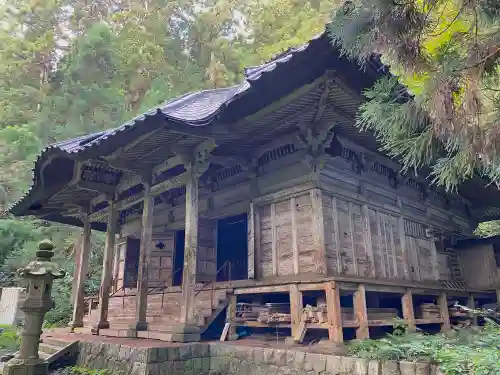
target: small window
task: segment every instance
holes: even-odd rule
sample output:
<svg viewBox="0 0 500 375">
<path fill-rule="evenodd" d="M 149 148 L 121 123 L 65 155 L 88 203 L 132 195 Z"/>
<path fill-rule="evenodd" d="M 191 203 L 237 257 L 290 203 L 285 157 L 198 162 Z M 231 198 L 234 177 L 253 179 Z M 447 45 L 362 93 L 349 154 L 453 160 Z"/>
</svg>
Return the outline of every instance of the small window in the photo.
<svg viewBox="0 0 500 375">
<path fill-rule="evenodd" d="M 499 268 L 500 268 L 500 244 L 495 244 L 494 247 L 494 251 L 496 267 Z"/>
</svg>

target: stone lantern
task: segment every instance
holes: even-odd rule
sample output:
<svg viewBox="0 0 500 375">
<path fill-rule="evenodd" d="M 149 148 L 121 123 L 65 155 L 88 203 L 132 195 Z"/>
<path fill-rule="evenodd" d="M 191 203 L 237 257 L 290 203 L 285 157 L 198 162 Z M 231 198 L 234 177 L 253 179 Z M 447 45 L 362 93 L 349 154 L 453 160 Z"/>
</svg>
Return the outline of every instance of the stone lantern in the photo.
<svg viewBox="0 0 500 375">
<path fill-rule="evenodd" d="M 56 264 L 50 261 L 54 254 L 52 241 L 46 240 L 40 242 L 36 253 L 37 259 L 31 262 L 25 267 L 18 270 L 17 274 L 28 282 L 26 297 L 20 308 L 25 314 L 23 330 L 21 336 L 21 342 L 19 351 L 15 358 L 6 363 L 3 370 L 3 375 L 43 375 L 48 373 L 48 364 L 39 358 L 38 354 L 40 338 L 45 314 L 55 306 L 51 296 L 53 280 L 64 277 L 65 271 L 58 268 Z"/>
</svg>

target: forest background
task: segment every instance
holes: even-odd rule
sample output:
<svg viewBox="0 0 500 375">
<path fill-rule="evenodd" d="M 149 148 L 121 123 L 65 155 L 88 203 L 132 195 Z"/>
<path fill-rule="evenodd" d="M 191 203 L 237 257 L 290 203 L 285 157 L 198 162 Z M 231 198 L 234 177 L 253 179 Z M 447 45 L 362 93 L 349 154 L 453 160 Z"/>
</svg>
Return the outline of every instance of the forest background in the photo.
<svg viewBox="0 0 500 375">
<path fill-rule="evenodd" d="M 288 47 L 303 43 L 324 30 L 336 2 L 325 0 L 101 0 L 97 1 L 77 0 L 0 0 L 0 205 L 5 209 L 24 194 L 31 184 L 34 161 L 44 146 L 53 142 L 117 126 L 138 114 L 186 92 L 228 86 L 241 82 L 244 67 L 260 64 Z M 70 299 L 74 261 L 73 253 L 80 236 L 80 230 L 33 219 L 19 219 L 4 215 L 0 220 L 0 286 L 13 285 L 15 281 L 13 271 L 33 257 L 38 241 L 47 237 L 52 239 L 57 249 L 57 259 L 68 272 L 67 280 L 55 284 L 56 309 L 47 316 L 48 323 L 64 322 L 70 316 Z M 103 237 L 94 232 L 87 288 L 90 293 L 98 289 L 102 263 Z"/>
<path fill-rule="evenodd" d="M 0 212 L 7 208 L 27 191 L 32 181 L 32 169 L 37 156 L 46 144 L 84 134 L 114 127 L 159 104 L 187 92 L 233 85 L 241 82 L 244 68 L 262 63 L 291 46 L 299 45 L 324 30 L 335 9 L 340 10 L 341 28 L 347 19 L 340 0 L 112 0 L 0 0 Z M 64 323 L 70 315 L 70 299 L 74 261 L 74 249 L 79 245 L 80 233 L 77 229 L 28 218 L 18 219 L 5 214 L 0 220 L 0 286 L 15 285 L 14 271 L 33 257 L 37 242 L 44 238 L 51 238 L 56 245 L 57 259 L 68 272 L 67 279 L 55 285 L 56 309 L 47 314 L 47 323 Z M 88 292 L 96 292 L 99 286 L 102 261 L 103 237 L 95 232 L 92 237 L 92 249 L 87 287 Z M 500 225 L 494 223 L 481 227 L 482 234 L 496 234 Z M 357 38 L 364 29 L 358 27 L 356 33 L 349 32 L 344 34 Z M 337 41 L 349 45 L 340 36 Z M 387 128 L 392 130 L 392 124 L 387 122 Z"/>
</svg>

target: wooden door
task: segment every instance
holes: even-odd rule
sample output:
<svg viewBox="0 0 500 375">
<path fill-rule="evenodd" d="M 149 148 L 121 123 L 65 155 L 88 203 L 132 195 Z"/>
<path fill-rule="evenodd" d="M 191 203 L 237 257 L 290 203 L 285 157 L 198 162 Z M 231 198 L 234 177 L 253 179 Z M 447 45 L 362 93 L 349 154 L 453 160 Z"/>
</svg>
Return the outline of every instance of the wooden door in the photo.
<svg viewBox="0 0 500 375">
<path fill-rule="evenodd" d="M 140 240 L 132 237 L 128 237 L 127 239 L 125 263 L 124 281 L 123 282 L 124 286 L 128 288 L 136 288 L 137 286 L 138 269 L 140 246 Z"/>
</svg>

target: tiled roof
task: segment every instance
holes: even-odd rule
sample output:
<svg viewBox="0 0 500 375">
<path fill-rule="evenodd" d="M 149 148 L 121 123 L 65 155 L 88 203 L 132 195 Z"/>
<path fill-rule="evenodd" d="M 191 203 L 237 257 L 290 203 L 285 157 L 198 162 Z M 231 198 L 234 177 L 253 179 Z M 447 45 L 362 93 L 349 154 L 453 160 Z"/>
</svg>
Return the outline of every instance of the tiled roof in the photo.
<svg viewBox="0 0 500 375">
<path fill-rule="evenodd" d="M 324 33 L 317 36 L 299 47 L 291 48 L 277 56 L 268 62 L 258 66 L 246 68 L 244 72 L 245 78 L 241 84 L 226 88 L 221 88 L 189 93 L 164 103 L 136 117 L 116 128 L 80 136 L 75 138 L 51 144 L 44 148 L 35 163 L 33 182 L 29 191 L 9 208 L 10 212 L 15 212 L 17 207 L 24 201 L 30 198 L 35 188 L 37 171 L 41 160 L 56 152 L 71 154 L 78 154 L 89 149 L 98 147 L 108 139 L 112 139 L 120 133 L 142 125 L 147 117 L 162 115 L 165 119 L 193 127 L 201 127 L 210 124 L 225 107 L 251 89 L 254 82 L 259 80 L 264 73 L 272 72 L 279 66 L 288 62 L 297 54 L 307 50 L 310 43 L 325 35 Z M 168 129 L 168 122 L 164 126 Z"/>
</svg>

